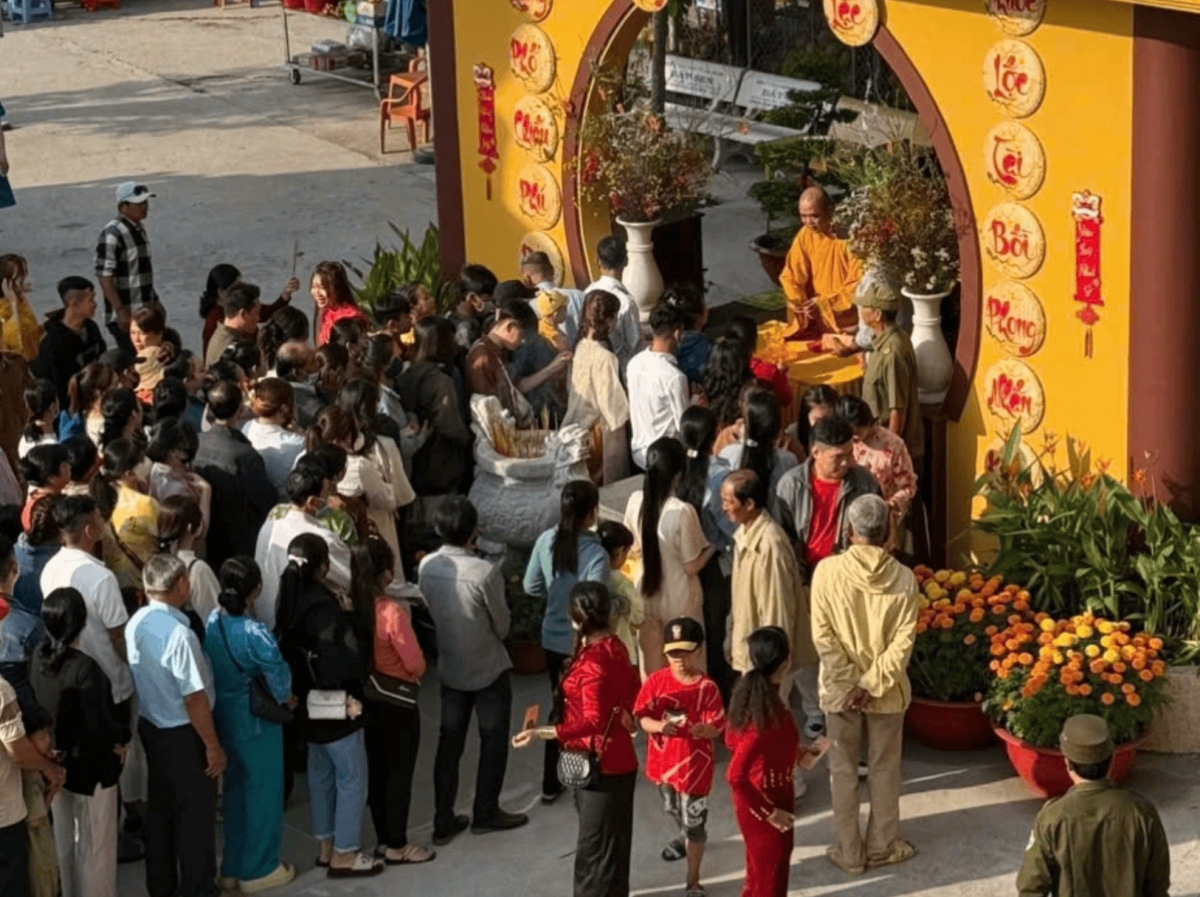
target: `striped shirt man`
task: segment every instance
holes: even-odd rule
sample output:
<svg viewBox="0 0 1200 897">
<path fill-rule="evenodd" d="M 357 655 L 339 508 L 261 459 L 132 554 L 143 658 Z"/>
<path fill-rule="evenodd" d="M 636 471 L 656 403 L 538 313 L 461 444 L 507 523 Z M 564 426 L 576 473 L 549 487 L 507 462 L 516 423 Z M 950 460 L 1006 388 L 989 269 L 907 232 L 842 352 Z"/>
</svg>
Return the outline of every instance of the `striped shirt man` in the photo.
<svg viewBox="0 0 1200 897">
<path fill-rule="evenodd" d="M 130 310 L 157 301 L 153 283 L 153 273 L 149 242 L 144 227 L 121 215 L 105 226 L 98 239 L 95 257 L 95 269 L 97 277 L 113 277 L 118 297 Z M 106 298 L 105 307 L 105 321 L 108 325 L 116 320 L 116 312 Z"/>
</svg>

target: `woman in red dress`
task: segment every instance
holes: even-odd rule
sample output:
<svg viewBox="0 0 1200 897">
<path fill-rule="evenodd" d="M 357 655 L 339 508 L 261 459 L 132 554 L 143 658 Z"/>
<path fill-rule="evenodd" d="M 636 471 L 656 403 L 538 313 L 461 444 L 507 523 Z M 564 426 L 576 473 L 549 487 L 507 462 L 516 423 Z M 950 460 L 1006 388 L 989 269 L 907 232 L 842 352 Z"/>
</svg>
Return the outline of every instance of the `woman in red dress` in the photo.
<svg viewBox="0 0 1200 897">
<path fill-rule="evenodd" d="M 315 305 L 314 324 L 315 344 L 318 349 L 329 342 L 331 332 L 335 324 L 347 318 L 357 318 L 368 324 L 366 317 L 355 302 L 344 266 L 337 262 L 325 261 L 317 265 L 312 276 L 310 291 Z"/>
<path fill-rule="evenodd" d="M 788 667 L 790 650 L 786 633 L 778 627 L 764 627 L 750 634 L 748 641 L 752 669 L 741 678 L 732 695 L 725 740 L 732 754 L 727 773 L 738 825 L 744 839 L 746 868 L 742 897 L 783 897 L 787 894 L 791 855 L 794 843 L 794 798 L 793 777 L 799 749 L 800 736 L 791 715 L 779 696 L 779 684 Z"/>
<path fill-rule="evenodd" d="M 579 826 L 574 872 L 574 897 L 628 897 L 634 793 L 638 763 L 631 738 L 634 727 L 632 709 L 641 684 L 623 642 L 610 630 L 611 597 L 605 584 L 587 581 L 575 584 L 570 593 L 571 619 L 577 634 L 576 653 L 561 682 L 562 721 L 556 725 L 526 730 L 513 737 L 513 747 L 524 748 L 536 740 L 558 739 L 563 751 L 593 752 L 599 759 L 600 777 L 594 785 L 575 791 Z"/>
</svg>

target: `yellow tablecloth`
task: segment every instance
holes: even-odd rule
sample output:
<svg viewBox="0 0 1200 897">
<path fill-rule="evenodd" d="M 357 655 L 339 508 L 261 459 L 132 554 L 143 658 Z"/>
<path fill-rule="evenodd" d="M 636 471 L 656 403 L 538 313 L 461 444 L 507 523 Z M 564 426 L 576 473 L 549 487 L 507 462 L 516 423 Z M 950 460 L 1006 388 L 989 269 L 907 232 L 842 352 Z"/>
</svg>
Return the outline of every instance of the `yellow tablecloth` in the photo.
<svg viewBox="0 0 1200 897">
<path fill-rule="evenodd" d="M 840 395 L 860 395 L 863 372 L 860 356 L 844 358 L 830 353 L 815 353 L 809 350 L 806 341 L 783 341 L 783 334 L 787 324 L 774 321 L 760 325 L 756 355 L 771 363 L 786 366 L 796 400 L 791 409 L 783 409 L 783 420 L 785 426 L 795 421 L 799 398 L 808 388 L 819 385 L 827 385 Z"/>
</svg>

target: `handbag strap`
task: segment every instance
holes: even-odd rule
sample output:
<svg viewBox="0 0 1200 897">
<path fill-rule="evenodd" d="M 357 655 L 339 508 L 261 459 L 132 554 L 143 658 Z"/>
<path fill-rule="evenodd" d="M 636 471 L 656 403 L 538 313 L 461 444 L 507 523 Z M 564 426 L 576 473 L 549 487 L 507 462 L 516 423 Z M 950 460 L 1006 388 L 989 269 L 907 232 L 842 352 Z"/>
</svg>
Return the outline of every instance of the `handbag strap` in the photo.
<svg viewBox="0 0 1200 897">
<path fill-rule="evenodd" d="M 601 749 L 596 752 L 599 759 L 603 754 L 603 749 L 606 745 L 613 721 L 620 711 L 620 707 L 614 707 L 611 713 L 603 735 L 600 744 Z"/>
</svg>

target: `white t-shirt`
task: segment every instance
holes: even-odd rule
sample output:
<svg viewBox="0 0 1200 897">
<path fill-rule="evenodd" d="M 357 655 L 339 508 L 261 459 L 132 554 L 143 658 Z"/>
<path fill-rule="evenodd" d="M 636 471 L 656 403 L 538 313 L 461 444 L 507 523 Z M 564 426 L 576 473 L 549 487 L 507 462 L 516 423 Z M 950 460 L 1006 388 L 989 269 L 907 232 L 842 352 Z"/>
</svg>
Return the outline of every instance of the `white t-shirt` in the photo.
<svg viewBox="0 0 1200 897">
<path fill-rule="evenodd" d="M 280 579 L 288 563 L 288 546 L 295 537 L 304 533 L 313 533 L 324 539 L 329 547 L 329 570 L 325 583 L 335 591 L 348 592 L 350 587 L 350 552 L 345 543 L 316 519 L 289 505 L 280 505 L 271 511 L 259 534 L 254 557 L 262 573 L 262 590 L 252 609 L 253 616 L 271 629 L 275 628 Z"/>
<path fill-rule="evenodd" d="M 64 547 L 46 563 L 39 583 L 44 597 L 57 588 L 73 587 L 81 593 L 87 608 L 87 622 L 80 638 L 79 650 L 95 660 L 110 680 L 114 702 L 120 703 L 130 697 L 134 691 L 129 667 L 124 659 L 118 656 L 109 635 L 109 630 L 125 626 L 128 616 L 116 578 L 113 573 L 91 554 L 78 549 Z"/>
<path fill-rule="evenodd" d="M 187 566 L 190 590 L 189 604 L 202 621 L 207 621 L 209 615 L 218 605 L 218 597 L 220 593 L 220 583 L 212 568 L 203 560 L 198 558 L 193 550 L 180 550 L 176 552 L 177 557 Z"/>
<path fill-rule="evenodd" d="M 630 409 L 632 458 L 639 468 L 646 468 L 646 448 L 656 440 L 663 437 L 679 438 L 681 419 L 689 400 L 687 376 L 679 369 L 675 356 L 648 348 L 634 356 L 628 365 L 627 376 Z"/>
<path fill-rule="evenodd" d="M 0 676 L 0 829 L 15 825 L 26 817 L 26 809 L 22 788 L 22 774 L 3 745 L 13 745 L 26 735 L 14 688 Z"/>
</svg>

